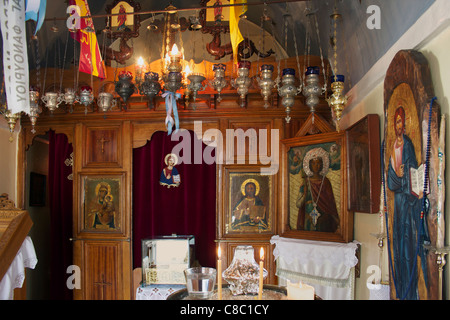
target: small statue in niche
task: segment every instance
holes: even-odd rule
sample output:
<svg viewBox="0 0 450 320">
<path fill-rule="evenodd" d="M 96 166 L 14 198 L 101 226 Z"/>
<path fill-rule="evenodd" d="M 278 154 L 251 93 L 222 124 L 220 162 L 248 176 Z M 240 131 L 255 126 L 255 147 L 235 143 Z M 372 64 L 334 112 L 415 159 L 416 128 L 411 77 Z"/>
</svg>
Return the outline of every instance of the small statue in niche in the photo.
<svg viewBox="0 0 450 320">
<path fill-rule="evenodd" d="M 164 161 L 166 165 L 166 167 L 162 170 L 159 182 L 160 182 L 160 185 L 167 186 L 168 188 L 173 187 L 177 187 L 179 186 L 181 182 L 180 175 L 178 171 L 175 167 L 178 161 L 178 157 L 175 154 L 171 153 L 166 155 Z"/>
</svg>

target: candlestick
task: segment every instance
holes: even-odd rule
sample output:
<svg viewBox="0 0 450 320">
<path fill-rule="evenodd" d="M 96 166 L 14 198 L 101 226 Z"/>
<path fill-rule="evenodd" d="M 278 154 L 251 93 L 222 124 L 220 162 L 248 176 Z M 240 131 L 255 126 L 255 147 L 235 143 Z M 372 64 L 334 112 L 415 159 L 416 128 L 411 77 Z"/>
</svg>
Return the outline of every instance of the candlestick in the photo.
<svg viewBox="0 0 450 320">
<path fill-rule="evenodd" d="M 222 284 L 221 259 L 221 252 L 220 245 L 219 245 L 218 249 L 218 253 L 217 270 L 217 275 L 218 279 L 217 283 L 218 289 L 218 299 L 221 300 L 222 300 Z"/>
<path fill-rule="evenodd" d="M 258 300 L 262 300 L 263 284 L 263 270 L 264 254 L 264 250 L 261 246 L 260 252 L 260 256 L 259 271 L 259 287 L 258 296 Z"/>
<path fill-rule="evenodd" d="M 440 131 L 438 153 L 439 165 L 438 178 L 437 176 L 438 194 L 437 219 L 437 234 L 436 247 L 440 248 L 444 247 L 445 229 L 444 213 L 445 193 L 445 113 L 442 117 L 440 125 Z"/>
</svg>

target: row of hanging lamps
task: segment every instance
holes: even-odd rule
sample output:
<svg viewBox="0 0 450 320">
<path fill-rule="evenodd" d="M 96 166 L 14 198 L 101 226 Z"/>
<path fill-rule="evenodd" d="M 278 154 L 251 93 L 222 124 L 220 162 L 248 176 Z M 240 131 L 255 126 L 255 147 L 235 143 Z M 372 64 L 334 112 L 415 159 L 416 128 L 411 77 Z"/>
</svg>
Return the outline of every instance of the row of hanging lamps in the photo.
<svg viewBox="0 0 450 320">
<path fill-rule="evenodd" d="M 338 65 L 337 60 L 338 56 L 337 51 L 338 44 L 337 31 L 338 21 L 342 19 L 342 16 L 338 12 L 336 4 L 333 11 L 331 18 L 331 22 L 333 23 L 333 27 L 334 31 L 332 40 L 333 40 L 333 52 L 334 59 L 333 74 L 331 77 L 331 86 L 332 94 L 327 100 L 328 103 L 334 114 L 335 118 L 336 130 L 340 131 L 339 123 L 341 118 L 342 113 L 348 101 L 347 97 L 344 93 L 344 75 L 338 74 Z"/>
</svg>

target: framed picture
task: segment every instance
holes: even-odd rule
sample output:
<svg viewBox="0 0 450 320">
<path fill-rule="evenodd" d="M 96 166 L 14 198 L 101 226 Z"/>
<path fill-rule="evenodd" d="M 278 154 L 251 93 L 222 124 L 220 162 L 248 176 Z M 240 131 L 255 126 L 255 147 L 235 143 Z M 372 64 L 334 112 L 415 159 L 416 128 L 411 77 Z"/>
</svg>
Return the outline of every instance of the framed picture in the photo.
<svg viewBox="0 0 450 320">
<path fill-rule="evenodd" d="M 353 213 L 349 213 L 347 209 L 347 180 L 345 132 L 333 132 L 281 140 L 281 192 L 280 223 L 282 236 L 305 239 L 340 242 L 348 242 L 353 240 Z"/>
<path fill-rule="evenodd" d="M 347 149 L 352 151 L 347 153 L 348 171 L 348 191 L 349 195 L 348 200 L 348 209 L 355 212 L 374 213 L 378 213 L 380 209 L 381 175 L 380 158 L 380 140 L 379 117 L 377 114 L 370 114 L 363 118 L 346 130 Z"/>
<path fill-rule="evenodd" d="M 29 206 L 45 206 L 46 198 L 46 175 L 37 173 L 35 172 L 30 172 L 30 185 L 29 202 Z"/>
<path fill-rule="evenodd" d="M 82 231 L 97 232 L 121 232 L 123 223 L 123 207 L 122 198 L 123 176 L 84 176 L 82 179 L 82 218 L 81 225 Z"/>
<path fill-rule="evenodd" d="M 106 24 L 110 31 L 106 34 L 113 39 L 120 38 L 127 40 L 133 37 L 139 37 L 140 15 L 133 13 L 140 11 L 141 8 L 139 3 L 132 0 L 114 0 L 111 5 L 106 6 L 106 12 L 111 15 L 107 17 Z"/>
<path fill-rule="evenodd" d="M 225 168 L 224 204 L 223 217 L 223 234 L 229 236 L 268 234 L 273 234 L 274 230 L 273 211 L 274 213 L 274 199 L 273 180 L 274 176 L 268 175 L 261 175 L 259 167 L 239 166 L 231 166 Z"/>
</svg>

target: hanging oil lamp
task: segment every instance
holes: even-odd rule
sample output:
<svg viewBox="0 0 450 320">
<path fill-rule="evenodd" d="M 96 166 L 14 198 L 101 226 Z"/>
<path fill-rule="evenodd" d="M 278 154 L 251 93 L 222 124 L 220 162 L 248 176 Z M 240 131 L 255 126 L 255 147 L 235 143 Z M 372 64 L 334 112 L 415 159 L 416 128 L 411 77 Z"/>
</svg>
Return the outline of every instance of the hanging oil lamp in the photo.
<svg viewBox="0 0 450 320">
<path fill-rule="evenodd" d="M 294 106 L 295 96 L 299 93 L 299 89 L 295 85 L 295 70 L 291 68 L 285 68 L 282 72 L 282 78 L 281 82 L 282 86 L 278 90 L 279 94 L 282 98 L 281 102 L 283 106 L 286 110 L 287 115 L 285 119 L 286 123 L 290 123 L 291 118 L 290 115 L 291 108 Z"/>
<path fill-rule="evenodd" d="M 331 86 L 332 94 L 327 100 L 330 107 L 334 113 L 336 126 L 337 131 L 340 131 L 339 123 L 344 109 L 349 99 L 343 94 L 344 88 L 344 80 L 345 80 L 343 75 L 336 75 L 331 77 Z"/>
<path fill-rule="evenodd" d="M 123 71 L 119 74 L 118 79 L 119 77 L 118 81 L 115 85 L 115 91 L 123 100 L 126 104 L 131 95 L 133 94 L 135 90 L 135 86 L 132 82 L 132 73 L 129 71 Z"/>
<path fill-rule="evenodd" d="M 227 81 L 225 78 L 225 73 L 226 67 L 224 64 L 218 63 L 220 64 L 214 64 L 213 67 L 214 77 L 209 83 L 209 84 L 213 89 L 217 91 L 218 95 L 217 100 L 219 102 L 222 100 L 221 95 L 222 90 L 227 86 Z"/>
<path fill-rule="evenodd" d="M 181 57 L 182 55 L 178 48 L 176 44 L 174 44 L 171 51 L 168 54 L 169 62 L 167 66 L 167 73 L 163 77 L 165 90 L 175 93 L 178 90 L 183 87 L 183 77 L 181 72 L 182 70 Z"/>
<path fill-rule="evenodd" d="M 270 106 L 269 99 L 272 94 L 272 90 L 274 87 L 275 82 L 272 78 L 274 68 L 273 65 L 263 64 L 260 69 L 261 77 L 257 78 L 258 84 L 261 90 L 261 94 L 264 100 L 264 108 L 268 108 Z"/>
<path fill-rule="evenodd" d="M 62 97 L 59 93 L 53 92 L 46 92 L 42 98 L 41 99 L 44 103 L 45 105 L 50 111 L 52 113 L 57 109 L 62 102 L 63 101 Z"/>
<path fill-rule="evenodd" d="M 348 100 L 344 93 L 344 76 L 338 73 L 338 62 L 337 55 L 338 57 L 337 44 L 338 39 L 337 34 L 337 28 L 338 22 L 341 18 L 341 16 L 338 12 L 336 6 L 331 17 L 334 27 L 333 41 L 334 61 L 333 75 L 330 77 L 332 94 L 327 100 L 329 106 L 334 114 L 335 122 L 337 131 L 340 131 L 340 127 L 339 123 L 344 109 L 348 101 Z"/>
<path fill-rule="evenodd" d="M 32 87 L 29 93 L 30 97 L 30 111 L 29 115 L 30 121 L 32 125 L 32 130 L 30 131 L 34 134 L 36 132 L 35 127 L 37 120 L 37 119 L 42 111 L 42 110 L 39 105 L 39 91 L 33 88 Z"/>
<path fill-rule="evenodd" d="M 75 102 L 79 102 L 79 98 L 76 93 L 74 88 L 66 88 L 65 91 L 63 98 L 63 100 L 66 104 L 70 106 L 69 112 L 70 111 L 72 114 L 73 110 L 73 106 Z"/>
<path fill-rule="evenodd" d="M 196 100 L 198 90 L 199 91 L 203 91 L 207 87 L 203 85 L 203 81 L 206 79 L 203 74 L 199 73 L 193 73 L 187 76 L 190 82 L 187 87 L 189 95 L 192 93 L 192 98 L 195 103 Z"/>
<path fill-rule="evenodd" d="M 11 113 L 11 111 L 10 110 L 6 110 L 5 115 L 4 114 L 6 121 L 7 121 L 10 132 L 10 135 L 9 142 L 13 142 L 13 138 L 12 136 L 17 122 L 20 118 L 20 112 L 16 113 Z"/>
<path fill-rule="evenodd" d="M 87 114 L 87 107 L 93 102 L 94 98 L 93 91 L 92 93 L 92 88 L 89 86 L 82 86 L 80 90 L 79 102 L 83 105 L 85 106 L 85 114 Z"/>
<path fill-rule="evenodd" d="M 249 78 L 249 72 L 251 64 L 251 62 L 249 61 L 239 61 L 238 66 L 237 76 L 236 78 L 232 80 L 232 86 L 236 88 L 238 93 L 239 97 L 240 106 L 243 107 L 245 106 L 245 100 L 248 93 L 249 88 L 251 84 L 251 78 Z"/>
<path fill-rule="evenodd" d="M 159 74 L 155 72 L 147 72 L 144 76 L 144 80 L 139 86 L 139 93 L 148 97 L 152 107 L 154 106 L 153 101 L 154 97 L 161 91 L 161 85 L 159 81 Z"/>
<path fill-rule="evenodd" d="M 312 67 L 307 67 L 307 70 L 305 74 L 306 78 L 305 81 L 305 85 L 303 88 L 303 94 L 306 99 L 306 105 L 310 108 L 310 112 L 314 114 L 315 109 L 319 102 L 319 96 L 321 92 L 321 88 L 319 84 L 319 67 L 314 66 Z"/>
<path fill-rule="evenodd" d="M 99 109 L 105 113 L 110 110 L 117 105 L 117 101 L 114 98 L 113 94 L 112 94 L 108 92 L 101 92 L 98 94 L 97 103 Z"/>
</svg>

